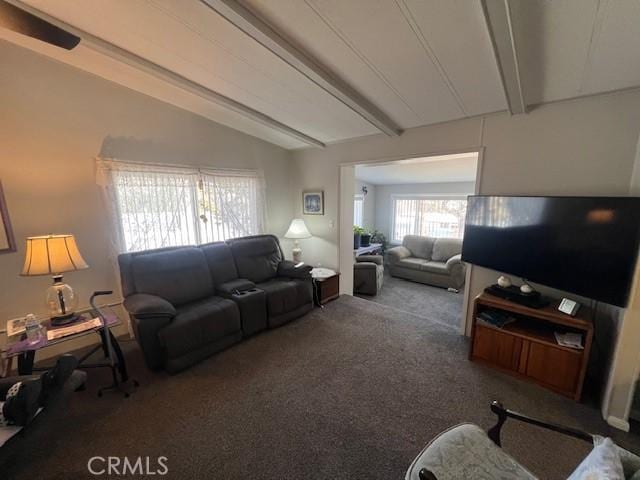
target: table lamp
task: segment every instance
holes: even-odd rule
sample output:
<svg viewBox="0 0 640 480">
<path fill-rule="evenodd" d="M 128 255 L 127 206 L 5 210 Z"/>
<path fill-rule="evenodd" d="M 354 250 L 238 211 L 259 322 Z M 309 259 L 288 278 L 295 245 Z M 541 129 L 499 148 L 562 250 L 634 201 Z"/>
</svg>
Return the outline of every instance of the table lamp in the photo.
<svg viewBox="0 0 640 480">
<path fill-rule="evenodd" d="M 24 266 L 21 275 L 30 276 L 52 275 L 54 284 L 47 289 L 46 298 L 47 305 L 51 318 L 52 325 L 62 325 L 70 323 L 76 320 L 75 309 L 77 305 L 77 298 L 72 288 L 68 285 L 62 282 L 63 277 L 62 273 L 88 268 L 78 249 L 75 239 L 73 235 L 47 235 L 49 236 L 27 237 L 27 242 Z"/>
<path fill-rule="evenodd" d="M 294 246 L 292 251 L 293 261 L 297 263 L 301 262 L 302 251 L 299 247 L 298 240 L 299 239 L 311 238 L 312 236 L 302 219 L 293 219 L 284 237 L 290 239 L 295 239 Z"/>
</svg>

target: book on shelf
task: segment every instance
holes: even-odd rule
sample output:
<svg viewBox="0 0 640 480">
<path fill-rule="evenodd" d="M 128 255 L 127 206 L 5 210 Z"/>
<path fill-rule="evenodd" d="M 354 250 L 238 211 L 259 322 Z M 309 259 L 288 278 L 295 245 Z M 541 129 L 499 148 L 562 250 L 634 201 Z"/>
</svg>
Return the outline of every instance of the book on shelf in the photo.
<svg viewBox="0 0 640 480">
<path fill-rule="evenodd" d="M 502 328 L 507 325 L 511 323 L 515 322 L 515 318 L 505 313 L 498 311 L 486 310 L 478 313 L 478 318 L 482 321 L 498 328 Z"/>
<path fill-rule="evenodd" d="M 584 348 L 582 342 L 582 334 L 578 333 L 564 332 L 566 333 L 558 332 L 554 332 L 555 340 L 556 338 L 557 343 L 561 346 L 582 350 Z"/>
</svg>

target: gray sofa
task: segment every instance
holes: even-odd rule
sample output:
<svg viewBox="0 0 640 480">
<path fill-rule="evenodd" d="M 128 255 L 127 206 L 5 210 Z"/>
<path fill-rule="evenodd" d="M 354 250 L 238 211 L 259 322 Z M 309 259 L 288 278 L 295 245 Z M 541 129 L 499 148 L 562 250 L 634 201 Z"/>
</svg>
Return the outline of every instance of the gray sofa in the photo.
<svg viewBox="0 0 640 480">
<path fill-rule="evenodd" d="M 362 255 L 355 258 L 354 269 L 354 284 L 353 282 L 354 293 L 370 295 L 377 295 L 383 286 L 384 272 L 383 257 L 380 255 Z"/>
<path fill-rule="evenodd" d="M 261 330 L 278 326 L 303 315 L 313 308 L 310 266 L 295 268 L 294 263 L 285 260 L 277 236 L 261 235 L 197 246 L 177 247 L 123 254 L 118 257 L 125 308 L 130 315 L 136 338 L 142 350 L 147 366 L 152 369 L 164 368 L 170 372 L 177 372 Z"/>
<path fill-rule="evenodd" d="M 437 238 L 409 235 L 404 237 L 402 245 L 387 250 L 387 267 L 392 276 L 440 287 L 458 290 L 464 285 L 465 279 L 466 266 L 461 260 L 462 240 L 447 238 Z"/>
</svg>

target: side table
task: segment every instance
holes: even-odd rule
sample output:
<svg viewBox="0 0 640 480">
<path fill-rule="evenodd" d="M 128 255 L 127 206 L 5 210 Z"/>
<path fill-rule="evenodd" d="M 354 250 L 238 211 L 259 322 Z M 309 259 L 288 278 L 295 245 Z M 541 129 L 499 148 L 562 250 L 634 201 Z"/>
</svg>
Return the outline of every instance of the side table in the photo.
<svg viewBox="0 0 640 480">
<path fill-rule="evenodd" d="M 332 300 L 333 300 L 339 297 L 339 282 L 340 274 L 335 272 L 331 275 L 327 276 L 323 275 L 315 275 L 312 269 L 313 284 L 314 288 L 314 300 L 317 306 L 321 306 Z"/>
</svg>

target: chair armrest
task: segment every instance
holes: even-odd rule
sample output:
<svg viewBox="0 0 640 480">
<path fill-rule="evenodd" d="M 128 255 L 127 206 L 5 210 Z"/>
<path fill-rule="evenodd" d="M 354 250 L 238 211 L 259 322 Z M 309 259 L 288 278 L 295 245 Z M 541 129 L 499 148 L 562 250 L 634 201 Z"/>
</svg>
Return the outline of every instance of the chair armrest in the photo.
<svg viewBox="0 0 640 480">
<path fill-rule="evenodd" d="M 411 251 L 407 248 L 403 246 L 399 246 L 391 248 L 387 252 L 388 257 L 392 262 L 396 262 L 403 259 L 411 256 Z"/>
<path fill-rule="evenodd" d="M 565 427 L 557 424 L 542 421 L 507 409 L 498 401 L 491 402 L 491 411 L 497 415 L 498 420 L 495 426 L 488 430 L 488 436 L 496 445 L 501 446 L 501 440 L 500 438 L 501 428 L 508 418 L 512 418 L 520 421 L 553 431 L 582 440 L 593 443 L 594 439 L 594 435 L 588 433 L 580 430 L 569 427 Z"/>
<path fill-rule="evenodd" d="M 313 267 L 309 265 L 302 265 L 296 268 L 296 263 L 288 260 L 283 260 L 278 266 L 278 276 L 285 277 L 303 279 L 311 279 L 311 271 Z"/>
<path fill-rule="evenodd" d="M 378 265 L 383 265 L 383 257 L 380 255 L 363 255 L 356 257 L 356 263 L 365 262 L 370 262 L 374 263 Z"/>
<path fill-rule="evenodd" d="M 123 305 L 129 314 L 139 319 L 162 317 L 172 318 L 176 316 L 176 311 L 173 305 L 163 298 L 149 294 L 140 294 L 142 293 L 129 296 L 124 300 Z"/>
<path fill-rule="evenodd" d="M 378 264 L 373 262 L 356 262 L 358 263 L 354 263 L 354 271 L 357 270 L 376 270 L 378 266 Z"/>
<path fill-rule="evenodd" d="M 461 254 L 457 254 L 447 260 L 446 265 L 447 270 L 451 270 L 454 266 L 459 265 L 464 265 L 464 261 L 463 263 L 461 259 Z"/>
<path fill-rule="evenodd" d="M 226 295 L 230 295 L 239 292 L 255 288 L 255 283 L 249 280 L 245 279 L 236 279 L 231 281 L 223 283 L 217 286 L 216 285 L 216 290 L 221 293 Z"/>
</svg>

